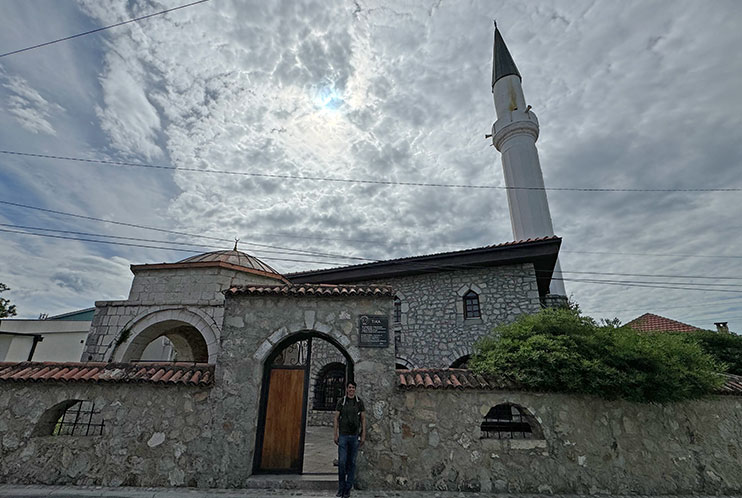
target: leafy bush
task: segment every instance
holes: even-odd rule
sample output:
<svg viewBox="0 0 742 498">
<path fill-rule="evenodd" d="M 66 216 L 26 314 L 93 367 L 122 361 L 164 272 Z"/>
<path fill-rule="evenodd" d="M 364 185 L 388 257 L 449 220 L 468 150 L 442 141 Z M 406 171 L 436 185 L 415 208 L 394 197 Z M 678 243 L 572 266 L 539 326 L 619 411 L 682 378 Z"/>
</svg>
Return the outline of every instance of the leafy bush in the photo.
<svg viewBox="0 0 742 498">
<path fill-rule="evenodd" d="M 474 372 L 503 376 L 526 388 L 537 390 L 595 395 L 608 399 L 619 398 L 639 402 L 667 402 L 700 397 L 711 392 L 724 382 L 719 373 L 724 367 L 702 350 L 697 343 L 672 334 L 639 333 L 630 328 L 599 325 L 590 317 L 582 316 L 577 308 L 569 309 L 547 309 L 533 315 L 523 315 L 510 324 L 497 327 L 492 334 L 479 341 L 475 347 L 475 353 L 469 365 Z"/>
<path fill-rule="evenodd" d="M 692 340 L 698 343 L 702 350 L 711 356 L 718 362 L 726 365 L 728 374 L 742 375 L 742 336 L 733 334 L 722 333 L 704 330 L 702 331 L 687 333 L 677 333 L 677 335 L 681 335 L 688 340 Z"/>
</svg>

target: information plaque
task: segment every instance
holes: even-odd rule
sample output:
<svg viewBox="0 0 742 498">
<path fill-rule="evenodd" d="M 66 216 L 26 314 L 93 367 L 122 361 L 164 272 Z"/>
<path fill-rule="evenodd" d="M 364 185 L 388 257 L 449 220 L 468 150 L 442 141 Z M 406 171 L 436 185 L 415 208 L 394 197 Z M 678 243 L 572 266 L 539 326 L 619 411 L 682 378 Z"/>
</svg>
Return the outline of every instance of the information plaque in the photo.
<svg viewBox="0 0 742 498">
<path fill-rule="evenodd" d="M 359 346 L 371 348 L 384 348 L 389 346 L 389 338 L 388 317 L 383 315 L 361 315 L 359 318 L 359 331 L 360 335 Z"/>
</svg>

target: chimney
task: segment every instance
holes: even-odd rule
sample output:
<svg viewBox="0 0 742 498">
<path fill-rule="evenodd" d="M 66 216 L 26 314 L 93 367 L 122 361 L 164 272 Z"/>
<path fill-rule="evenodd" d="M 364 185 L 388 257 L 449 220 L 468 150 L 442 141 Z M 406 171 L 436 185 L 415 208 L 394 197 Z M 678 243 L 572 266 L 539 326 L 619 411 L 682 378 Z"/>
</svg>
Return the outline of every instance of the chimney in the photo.
<svg viewBox="0 0 742 498">
<path fill-rule="evenodd" d="M 718 333 L 724 333 L 728 334 L 729 333 L 728 322 L 714 322 L 715 325 Z"/>
</svg>

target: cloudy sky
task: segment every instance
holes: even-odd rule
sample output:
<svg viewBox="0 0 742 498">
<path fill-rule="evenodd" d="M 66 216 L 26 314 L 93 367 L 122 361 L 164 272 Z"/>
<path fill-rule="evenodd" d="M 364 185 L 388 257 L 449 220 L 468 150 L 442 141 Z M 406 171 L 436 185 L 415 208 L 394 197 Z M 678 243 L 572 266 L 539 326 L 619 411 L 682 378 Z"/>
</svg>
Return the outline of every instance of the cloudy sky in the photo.
<svg viewBox="0 0 742 498">
<path fill-rule="evenodd" d="M 495 118 L 490 85 L 494 17 L 522 74 L 526 99 L 540 118 L 539 152 L 547 188 L 656 189 L 725 189 L 741 187 L 742 139 L 742 3 L 735 1 L 567 1 L 549 2 L 479 1 L 212 1 L 34 50 L 0 57 L 0 277 L 22 318 L 92 307 L 95 300 L 125 298 L 131 281 L 129 263 L 172 262 L 206 250 L 230 249 L 236 236 L 241 248 L 285 272 L 374 260 L 469 248 L 513 240 L 499 154 L 484 138 Z M 592 316 L 630 319 L 649 311 L 711 329 L 714 321 L 729 321 L 732 330 L 742 331 L 742 192 L 591 192 L 554 190 L 548 192 L 555 232 L 563 238 L 561 257 L 568 293 Z M 0 52 L 5 53 L 188 3 L 184 1 L 5 0 L 0 18 Z M 494 188 L 423 187 L 290 179 L 252 174 L 489 186 Z M 6 154 L 12 152 L 163 166 L 146 168 Z M 185 234 L 142 229 L 133 224 Z"/>
</svg>

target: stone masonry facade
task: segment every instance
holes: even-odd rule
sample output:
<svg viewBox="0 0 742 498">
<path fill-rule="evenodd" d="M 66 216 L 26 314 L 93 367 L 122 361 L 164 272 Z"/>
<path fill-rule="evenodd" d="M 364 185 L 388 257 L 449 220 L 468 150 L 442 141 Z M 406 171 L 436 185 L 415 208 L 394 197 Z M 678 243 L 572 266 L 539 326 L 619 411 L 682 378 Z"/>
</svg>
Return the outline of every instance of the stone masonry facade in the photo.
<svg viewBox="0 0 742 498">
<path fill-rule="evenodd" d="M 513 321 L 521 314 L 535 313 L 541 308 L 534 269 L 531 264 L 520 264 L 480 269 L 446 271 L 374 281 L 374 283 L 392 286 L 401 302 L 401 322 L 397 324 L 399 339 L 396 356 L 400 362 L 411 368 L 448 367 L 456 360 L 471 353 L 476 340 L 491 332 L 495 326 Z M 481 312 L 481 319 L 464 319 L 463 297 L 470 289 L 478 293 Z"/>
<path fill-rule="evenodd" d="M 398 390 L 390 400 L 389 419 L 377 421 L 389 428 L 388 438 L 377 440 L 380 431 L 375 431 L 372 443 L 361 462 L 358 478 L 365 487 L 438 491 L 467 491 L 550 494 L 554 493 L 667 495 L 682 494 L 739 494 L 742 489 L 742 398 L 735 396 L 710 396 L 700 400 L 662 405 L 603 400 L 591 397 L 521 392 L 437 390 L 418 388 L 410 391 Z M 514 403 L 535 417 L 543 435 L 543 439 L 483 439 L 480 426 L 486 413 L 500 403 Z"/>
<path fill-rule="evenodd" d="M 173 320 L 208 327 L 218 342 L 222 325 L 224 312 L 224 291 L 235 285 L 258 284 L 275 284 L 278 280 L 253 274 L 221 268 L 186 268 L 180 269 L 139 270 L 135 275 L 128 299 L 123 301 L 96 301 L 96 309 L 83 353 L 81 361 L 106 361 L 112 358 L 122 333 L 150 315 L 157 314 L 157 321 Z"/>
</svg>

